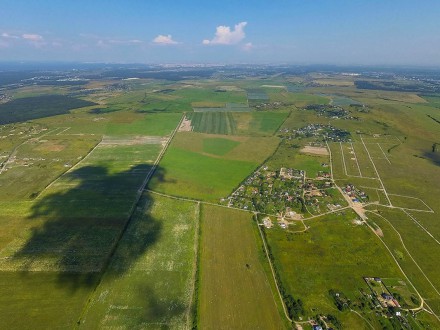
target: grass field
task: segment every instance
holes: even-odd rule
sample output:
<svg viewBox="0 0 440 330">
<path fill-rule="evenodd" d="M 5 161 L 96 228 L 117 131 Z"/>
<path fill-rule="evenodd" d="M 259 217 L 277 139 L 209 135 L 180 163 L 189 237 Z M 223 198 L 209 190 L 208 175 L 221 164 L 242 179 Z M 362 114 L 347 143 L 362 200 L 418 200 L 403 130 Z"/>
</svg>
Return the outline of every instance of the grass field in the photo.
<svg viewBox="0 0 440 330">
<path fill-rule="evenodd" d="M 230 152 L 231 151 L 241 143 L 237 141 L 220 138 L 210 138 L 208 139 L 204 139 L 203 142 L 203 151 L 209 154 L 215 155 L 222 156 Z"/>
<path fill-rule="evenodd" d="M 277 130 L 282 124 L 288 115 L 289 113 L 285 111 L 281 111 L 279 112 L 263 112 L 241 113 L 233 113 L 233 117 L 236 121 L 237 130 L 237 134 L 241 135 L 260 136 L 271 136 L 275 134 Z"/>
<path fill-rule="evenodd" d="M 364 286 L 363 276 L 392 277 L 402 277 L 401 273 L 383 245 L 366 226 L 353 224 L 352 220 L 357 217 L 351 210 L 342 215 L 337 214 L 326 216 L 308 223 L 311 227 L 307 232 L 300 234 L 291 234 L 279 229 L 270 229 L 265 232 L 282 282 L 288 292 L 304 301 L 304 307 L 307 315 L 311 316 L 317 314 L 333 314 L 340 320 L 345 328 L 368 329 L 364 321 L 348 311 L 338 313 L 328 293 L 330 289 L 340 292 L 353 301 L 360 297 L 359 288 Z M 367 311 L 362 315 L 378 328 L 379 321 Z"/>
<path fill-rule="evenodd" d="M 92 286 L 97 280 L 97 276 L 89 277 L 90 285 L 83 285 L 75 286 L 76 282 L 82 283 L 82 275 L 74 274 L 64 274 L 62 278 L 55 272 L 31 272 L 27 273 L 2 271 L 0 274 L 0 289 L 2 293 L 0 297 L 1 314 L 0 315 L 0 328 L 5 329 L 65 329 L 74 327 L 83 307 L 90 295 Z"/>
<path fill-rule="evenodd" d="M 245 161 L 231 160 L 216 158 L 185 150 L 171 146 L 162 160 L 160 164 L 163 171 L 156 172 L 149 185 L 150 189 L 163 193 L 178 196 L 194 198 L 203 200 L 216 201 L 221 198 L 227 196 L 232 190 L 236 186 L 248 175 L 254 170 L 258 163 Z"/>
<path fill-rule="evenodd" d="M 129 328 L 156 329 L 160 328 L 187 329 L 192 323 L 192 307 L 196 252 L 195 248 L 196 238 L 196 230 L 198 226 L 198 206 L 194 203 L 180 201 L 149 194 L 144 196 L 143 207 L 137 210 L 126 232 L 122 238 L 107 270 L 101 282 L 93 295 L 86 311 L 81 321 L 82 326 L 89 328 Z"/>
<path fill-rule="evenodd" d="M 253 227 L 255 225 L 250 214 L 213 206 L 203 206 L 202 210 L 200 266 L 199 309 L 199 329 L 285 329 L 286 326 L 277 308 L 276 298 L 271 291 L 271 285 L 262 265 L 266 261 L 261 249 L 261 239 Z"/>
<path fill-rule="evenodd" d="M 181 118 L 182 115 L 178 113 L 151 114 L 119 113 L 110 117 L 110 121 L 106 128 L 105 134 L 110 135 L 120 135 L 124 134 L 133 135 L 156 135 L 160 136 L 169 135 L 175 128 Z"/>
<path fill-rule="evenodd" d="M 212 201 L 217 201 L 221 198 L 228 196 L 232 190 L 260 164 L 273 153 L 277 146 L 278 138 L 248 137 L 232 137 L 225 135 L 220 138 L 216 135 L 211 135 L 189 132 L 177 133 L 160 164 L 161 170 L 154 175 L 149 185 L 150 189 L 167 194 Z"/>
</svg>

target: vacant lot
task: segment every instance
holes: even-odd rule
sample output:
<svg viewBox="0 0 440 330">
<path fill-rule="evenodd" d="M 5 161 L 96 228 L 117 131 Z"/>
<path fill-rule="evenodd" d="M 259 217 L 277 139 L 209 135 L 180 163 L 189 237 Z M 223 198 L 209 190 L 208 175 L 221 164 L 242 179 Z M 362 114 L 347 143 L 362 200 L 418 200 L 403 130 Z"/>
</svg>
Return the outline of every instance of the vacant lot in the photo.
<svg viewBox="0 0 440 330">
<path fill-rule="evenodd" d="M 266 262 L 261 251 L 261 242 L 250 214 L 213 206 L 203 206 L 202 215 L 200 265 L 199 310 L 199 329 L 284 329 L 285 326 L 278 310 L 276 301 L 271 289 L 269 281 L 261 262 Z"/>
<path fill-rule="evenodd" d="M 199 213 L 197 204 L 189 202 L 183 202 L 154 195 L 146 195 L 144 201 L 145 205 L 136 212 L 113 257 L 107 271 L 93 296 L 82 321 L 86 328 L 130 328 L 155 329 L 162 328 L 183 329 L 188 328 L 192 321 L 191 304 L 193 296 L 196 250 L 195 252 L 196 231 Z"/>
<path fill-rule="evenodd" d="M 323 147 L 318 147 L 306 146 L 300 150 L 303 153 L 315 155 L 320 155 L 325 156 L 329 155 L 327 148 Z"/>
</svg>

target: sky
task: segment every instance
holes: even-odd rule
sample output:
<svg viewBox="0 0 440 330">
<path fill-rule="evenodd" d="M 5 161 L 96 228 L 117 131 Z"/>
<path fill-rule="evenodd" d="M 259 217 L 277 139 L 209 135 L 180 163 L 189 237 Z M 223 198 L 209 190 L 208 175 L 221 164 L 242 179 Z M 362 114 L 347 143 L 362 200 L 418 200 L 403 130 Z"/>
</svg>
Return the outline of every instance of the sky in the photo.
<svg viewBox="0 0 440 330">
<path fill-rule="evenodd" d="M 69 0 L 0 0 L 0 61 L 53 61 L 143 63 L 203 63 L 308 64 L 365 65 L 397 65 L 440 66 L 440 0 L 273 0 L 269 1 L 257 0 L 173 0 Z"/>
</svg>

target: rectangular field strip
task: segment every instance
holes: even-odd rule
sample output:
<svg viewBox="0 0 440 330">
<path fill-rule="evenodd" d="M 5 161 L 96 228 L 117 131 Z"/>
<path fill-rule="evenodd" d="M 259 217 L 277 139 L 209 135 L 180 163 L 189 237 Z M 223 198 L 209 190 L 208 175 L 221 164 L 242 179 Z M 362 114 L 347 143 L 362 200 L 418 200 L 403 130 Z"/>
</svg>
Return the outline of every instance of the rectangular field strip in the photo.
<svg viewBox="0 0 440 330">
<path fill-rule="evenodd" d="M 193 131 L 202 133 L 232 135 L 236 134 L 236 122 L 230 112 L 196 112 L 188 115 L 189 119 L 191 119 L 191 124 Z"/>
</svg>

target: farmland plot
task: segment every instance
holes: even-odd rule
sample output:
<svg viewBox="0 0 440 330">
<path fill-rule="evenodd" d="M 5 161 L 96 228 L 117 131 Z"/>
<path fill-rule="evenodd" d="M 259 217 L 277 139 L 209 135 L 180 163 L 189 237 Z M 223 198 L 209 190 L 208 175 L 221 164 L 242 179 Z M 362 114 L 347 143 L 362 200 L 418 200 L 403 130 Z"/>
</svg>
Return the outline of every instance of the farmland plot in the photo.
<svg viewBox="0 0 440 330">
<path fill-rule="evenodd" d="M 253 229 L 254 224 L 250 214 L 213 206 L 204 206 L 202 210 L 201 247 L 199 302 L 199 329 L 243 329 L 247 328 L 270 329 L 285 329 L 284 324 L 277 308 L 276 300 L 271 291 L 271 286 L 262 266 L 263 258 L 259 246 L 257 233 Z"/>
<path fill-rule="evenodd" d="M 196 251 L 195 246 L 198 217 L 198 207 L 196 203 L 184 202 L 155 195 L 145 196 L 144 207 L 137 210 L 126 232 L 120 242 L 114 256 L 104 277 L 94 294 L 82 321 L 87 328 L 135 328 L 152 329 L 163 328 L 186 329 L 192 321 L 191 307 L 193 296 Z"/>
</svg>

